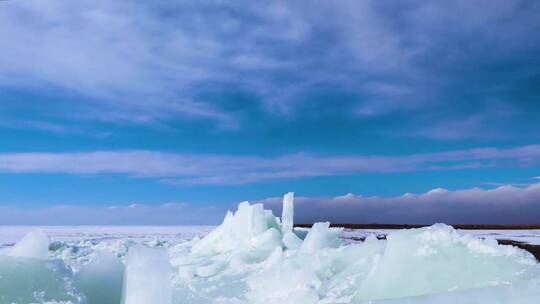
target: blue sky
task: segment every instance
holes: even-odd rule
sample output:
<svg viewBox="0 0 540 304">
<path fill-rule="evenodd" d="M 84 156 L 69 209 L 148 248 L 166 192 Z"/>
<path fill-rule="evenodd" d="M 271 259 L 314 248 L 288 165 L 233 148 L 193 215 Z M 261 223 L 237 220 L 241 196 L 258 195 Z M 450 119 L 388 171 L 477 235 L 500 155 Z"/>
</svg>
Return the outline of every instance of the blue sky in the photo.
<svg viewBox="0 0 540 304">
<path fill-rule="evenodd" d="M 65 213 L 82 213 L 61 223 L 140 223 L 151 224 L 213 223 L 220 220 L 223 211 L 242 200 L 274 202 L 280 194 L 291 191 L 335 221 L 354 221 L 345 214 L 368 214 L 378 221 L 471 221 L 495 210 L 477 205 L 491 197 L 491 191 L 502 191 L 501 207 L 516 213 L 511 220 L 495 215 L 486 217 L 489 222 L 527 222 L 533 219 L 518 214 L 540 217 L 539 179 L 540 167 L 540 4 L 536 1 L 351 1 L 303 3 L 281 2 L 264 3 L 216 1 L 200 3 L 173 1 L 134 2 L 122 1 L 9 1 L 0 1 L 0 221 L 8 223 L 56 223 Z M 436 207 L 411 218 L 386 202 L 407 193 L 425 194 Z M 469 197 L 464 204 L 447 204 L 452 195 L 477 195 L 477 192 L 458 192 L 481 187 L 480 197 Z M 350 192 L 352 204 L 339 205 L 339 211 L 325 205 Z M 422 210 L 424 197 L 403 203 L 411 210 Z M 375 209 L 357 196 L 373 197 L 381 203 Z M 170 216 L 163 206 L 176 206 L 184 216 Z M 427 195 L 436 187 L 450 190 L 441 196 Z M 475 215 L 471 218 L 455 214 L 454 210 Z M 311 222 L 317 215 L 306 215 L 302 220 Z M 527 205 L 516 209 L 515 202 Z M 303 202 L 305 211 L 312 207 Z"/>
</svg>

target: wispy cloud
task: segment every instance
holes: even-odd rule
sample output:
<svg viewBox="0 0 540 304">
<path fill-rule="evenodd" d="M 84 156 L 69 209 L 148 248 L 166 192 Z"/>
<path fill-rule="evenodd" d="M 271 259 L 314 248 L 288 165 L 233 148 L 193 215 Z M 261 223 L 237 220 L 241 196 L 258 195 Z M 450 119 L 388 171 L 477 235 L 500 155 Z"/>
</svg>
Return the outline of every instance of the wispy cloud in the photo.
<svg viewBox="0 0 540 304">
<path fill-rule="evenodd" d="M 222 219 L 226 211 L 226 207 L 200 206 L 184 203 L 164 203 L 166 204 L 154 205 L 134 204 L 118 206 L 96 206 L 62 205 L 38 208 L 21 208 L 0 206 L 0 222 L 4 225 L 118 225 L 174 225 L 182 224 L 187 225 L 194 224 L 198 225 L 203 224 L 216 224 Z"/>
<path fill-rule="evenodd" d="M 368 155 L 327 156 L 307 154 L 293 154 L 274 157 L 214 155 L 196 155 L 150 151 L 106 151 L 67 153 L 0 153 L 0 171 L 12 173 L 54 173 L 77 174 L 123 174 L 137 178 L 153 178 L 169 184 L 182 185 L 237 185 L 272 180 L 320 176 L 333 176 L 372 172 L 403 172 L 429 170 L 447 170 L 483 168 L 483 167 L 522 166 L 526 167 L 537 166 L 540 162 L 540 144 L 505 149 L 493 148 L 484 148 L 433 153 L 392 156 Z"/>
<path fill-rule="evenodd" d="M 9 41 L 9 47 L 3 49 L 0 59 L 0 85 L 33 89 L 54 88 L 75 92 L 87 98 L 69 105 L 73 112 L 84 114 L 94 114 L 97 120 L 115 113 L 129 121 L 140 122 L 140 117 L 144 115 L 147 121 L 164 120 L 174 117 L 191 117 L 212 119 L 225 126 L 234 125 L 234 119 L 228 114 L 197 100 L 191 94 L 180 94 L 200 80 L 210 80 L 218 76 L 218 67 L 202 63 L 218 53 L 220 48 L 206 38 L 192 37 L 189 32 L 167 23 L 160 16 L 159 7 L 150 7 L 128 2 L 86 1 L 75 3 L 28 1 L 29 2 L 8 1 L 0 4 L 0 36 L 3 41 Z M 86 111 L 93 106 L 93 111 Z"/>
<path fill-rule="evenodd" d="M 76 127 L 51 122 L 47 121 L 37 120 L 22 119 L 4 118 L 0 118 L 0 127 L 4 128 L 17 129 L 36 129 L 41 130 L 47 132 L 60 134 L 79 133 L 80 129 Z"/>
<path fill-rule="evenodd" d="M 357 102 L 347 107 L 339 100 L 344 114 L 355 113 L 362 118 L 409 110 L 422 111 L 461 103 L 470 111 L 469 102 L 474 99 L 480 113 L 494 94 L 505 102 L 526 98 L 519 86 L 538 73 L 536 65 L 530 63 L 531 56 L 538 53 L 539 5 L 533 1 L 490 1 L 472 4 L 468 1 L 436 2 L 411 2 L 391 5 L 375 1 L 317 2 L 307 6 L 296 3 L 273 2 L 264 4 L 247 2 L 212 2 L 208 3 L 103 1 L 1 1 L 0 6 L 0 40 L 8 42 L 0 57 L 0 86 L 38 90 L 51 88 L 78 94 L 85 98 L 69 104 L 69 114 L 113 121 L 144 123 L 182 118 L 206 119 L 226 128 L 238 128 L 239 122 L 236 116 L 203 96 L 206 92 L 245 90 L 256 96 L 270 113 L 294 113 L 299 104 L 309 103 L 313 93 L 325 86 L 350 93 Z M 442 128 L 426 135 L 446 139 L 461 138 L 477 120 L 471 119 L 452 132 Z M 513 66 L 501 71 L 496 68 L 505 65 Z"/>
</svg>

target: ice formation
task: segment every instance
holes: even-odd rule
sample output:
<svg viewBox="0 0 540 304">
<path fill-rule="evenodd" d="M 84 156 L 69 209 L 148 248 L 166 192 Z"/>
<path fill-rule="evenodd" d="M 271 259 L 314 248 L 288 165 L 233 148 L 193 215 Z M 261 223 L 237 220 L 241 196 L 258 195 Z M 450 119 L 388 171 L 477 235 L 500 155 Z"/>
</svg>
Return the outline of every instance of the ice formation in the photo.
<svg viewBox="0 0 540 304">
<path fill-rule="evenodd" d="M 36 229 L 27 234 L 26 236 L 11 248 L 7 249 L 6 255 L 17 257 L 21 257 L 41 259 L 48 259 L 49 240 L 46 234 L 40 229 Z"/>
<path fill-rule="evenodd" d="M 39 259 L 7 256 L 0 256 L 0 303 L 5 304 L 15 303 L 19 304 L 40 303 L 65 303 L 82 304 L 86 303 L 84 295 L 75 288 L 73 280 L 72 272 L 62 261 L 56 260 L 43 260 Z"/>
<path fill-rule="evenodd" d="M 333 228 L 327 222 L 317 223 L 310 229 L 293 229 L 293 193 L 285 194 L 281 220 L 260 204 L 240 203 L 236 212 L 228 212 L 222 224 L 202 238 L 176 242 L 155 240 L 137 244 L 131 242 L 113 243 L 106 246 L 99 242 L 82 241 L 76 249 L 59 242 L 48 245 L 48 240 L 42 233 L 34 232 L 14 246 L 0 253 L 0 303 L 53 303 L 106 304 L 110 303 L 139 304 L 221 303 L 225 304 L 278 303 L 323 304 L 356 303 L 420 304 L 425 303 L 471 303 L 528 304 L 537 303 L 540 296 L 540 266 L 531 254 L 515 247 L 499 245 L 493 238 L 480 239 L 459 233 L 450 226 L 439 224 L 424 228 L 397 231 L 389 234 L 384 241 L 371 236 L 361 243 L 347 244 L 340 239 L 341 229 Z M 52 252 L 43 252 L 45 242 Z M 81 251 L 90 256 L 82 258 Z"/>
<path fill-rule="evenodd" d="M 293 228 L 294 206 L 294 195 L 291 191 L 285 195 L 283 201 L 282 218 L 282 232 L 284 233 L 288 232 L 292 232 Z"/>
<path fill-rule="evenodd" d="M 124 272 L 125 266 L 116 256 L 109 252 L 97 252 L 93 259 L 87 264 L 81 267 L 75 277 L 75 286 L 86 296 L 88 303 L 111 304 L 118 304 L 121 302 Z"/>
<path fill-rule="evenodd" d="M 494 239 L 485 240 L 460 235 L 452 227 L 440 224 L 425 228 L 393 232 L 386 241 L 369 238 L 361 244 L 344 245 L 339 238 L 340 229 L 330 228 L 328 223 L 315 223 L 306 235 L 303 230 L 293 229 L 292 193 L 284 196 L 283 216 L 281 220 L 258 204 L 241 203 L 235 213 L 229 212 L 221 225 L 202 240 L 195 239 L 188 244 L 180 244 L 169 249 L 173 255 L 174 277 L 173 297 L 176 303 L 373 303 L 383 301 L 394 303 L 430 303 L 432 297 L 445 301 L 455 295 L 465 304 L 468 297 L 472 304 L 479 299 L 491 299 L 489 290 L 498 290 L 493 294 L 502 299 L 500 303 L 517 303 L 540 296 L 540 268 L 534 257 L 527 252 L 515 247 L 498 245 Z"/>
<path fill-rule="evenodd" d="M 126 266 L 124 276 L 124 282 L 122 298 L 122 304 L 148 304 L 152 303 L 171 304 L 171 277 L 170 260 L 166 250 L 158 248 L 150 248 L 139 245 L 130 248 L 126 261 Z"/>
</svg>

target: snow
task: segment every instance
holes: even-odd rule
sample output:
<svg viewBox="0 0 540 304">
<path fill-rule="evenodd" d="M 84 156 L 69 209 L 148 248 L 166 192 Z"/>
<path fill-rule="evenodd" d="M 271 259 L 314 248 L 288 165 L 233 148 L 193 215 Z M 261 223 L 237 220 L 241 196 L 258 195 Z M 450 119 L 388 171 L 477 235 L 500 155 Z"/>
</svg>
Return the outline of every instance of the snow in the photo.
<svg viewBox="0 0 540 304">
<path fill-rule="evenodd" d="M 540 230 L 534 229 L 522 229 L 514 230 L 510 229 L 504 230 L 463 230 L 461 229 L 457 232 L 463 235 L 470 235 L 479 238 L 491 238 L 501 240 L 506 240 L 524 243 L 534 245 L 540 245 Z M 356 239 L 364 238 L 371 235 L 382 237 L 394 232 L 396 230 L 388 229 L 345 229 L 342 234 L 342 237 L 350 242 Z"/>
<path fill-rule="evenodd" d="M 481 238 L 495 238 L 501 240 L 509 240 L 524 243 L 535 245 L 540 245 L 540 230 L 462 230 L 462 234 L 469 234 Z"/>
<path fill-rule="evenodd" d="M 127 239 L 139 242 L 143 242 L 158 239 L 162 241 L 184 241 L 197 236 L 204 236 L 216 226 L 40 226 L 39 229 L 46 233 L 52 240 L 63 242 L 70 242 L 75 243 L 81 241 L 90 240 L 100 242 L 111 240 L 123 240 Z M 30 232 L 37 228 L 34 226 L 0 226 L 0 248 L 17 242 Z"/>
<path fill-rule="evenodd" d="M 284 206 L 281 220 L 260 204 L 241 203 L 236 211 L 227 213 L 221 225 L 214 227 L 44 227 L 42 231 L 22 227 L 0 228 L 0 244 L 5 244 L 0 253 L 0 303 L 96 303 L 151 304 L 196 303 L 281 303 L 323 304 L 354 303 L 536 303 L 540 295 L 540 266 L 531 254 L 516 247 L 499 245 L 493 237 L 515 238 L 536 240 L 536 231 L 460 231 L 443 224 L 417 229 L 393 231 L 387 230 L 354 230 L 331 228 L 329 222 L 315 223 L 311 229 L 293 228 L 293 193 L 284 195 Z M 15 234 L 23 232 L 30 233 L 14 245 L 9 244 Z"/>
</svg>

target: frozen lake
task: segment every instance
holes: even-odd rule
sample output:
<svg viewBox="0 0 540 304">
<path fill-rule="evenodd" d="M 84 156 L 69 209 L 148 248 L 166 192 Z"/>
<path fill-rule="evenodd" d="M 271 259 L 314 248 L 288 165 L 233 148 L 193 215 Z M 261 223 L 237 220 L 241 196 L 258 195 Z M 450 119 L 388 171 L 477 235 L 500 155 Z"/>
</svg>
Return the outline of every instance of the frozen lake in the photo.
<svg viewBox="0 0 540 304">
<path fill-rule="evenodd" d="M 457 230 L 443 224 L 408 230 L 331 228 L 327 222 L 318 223 L 312 228 L 293 228 L 292 210 L 280 219 L 260 205 L 241 204 L 237 212 L 227 214 L 223 223 L 217 226 L 0 226 L 0 303 L 136 304 L 141 303 L 170 304 L 254 304 L 287 303 L 316 304 L 359 303 L 467 303 L 534 304 L 540 295 L 540 265 L 531 254 L 514 247 L 498 245 L 496 240 L 540 245 L 540 230 Z"/>
<path fill-rule="evenodd" d="M 459 229 L 458 232 L 463 235 L 467 234 L 475 237 L 484 238 L 493 238 L 499 240 L 508 240 L 531 245 L 540 245 L 540 230 L 463 230 Z M 395 231 L 395 229 L 345 229 L 342 233 L 342 237 L 346 239 L 362 239 L 370 235 L 373 235 L 381 237 L 385 236 Z"/>
<path fill-rule="evenodd" d="M 153 247 L 157 245 L 168 248 L 188 241 L 196 237 L 203 238 L 217 226 L 0 226 L 0 248 L 5 248 L 13 245 L 31 231 L 37 229 L 43 230 L 51 240 L 53 249 L 50 253 L 52 258 L 60 258 L 76 270 L 82 265 L 88 262 L 94 255 L 96 251 L 111 251 L 123 259 L 130 245 L 141 244 Z M 540 230 L 458 230 L 459 234 L 483 238 L 493 238 L 499 240 L 506 240 L 531 245 L 540 246 Z M 387 235 L 398 230 L 390 229 L 344 229 L 339 236 L 345 244 L 360 243 L 370 236 L 380 239 L 385 239 Z M 310 230 L 301 228 L 301 230 Z"/>
<path fill-rule="evenodd" d="M 77 242 L 83 240 L 91 240 L 95 242 L 117 240 L 129 240 L 135 242 L 145 242 L 155 240 L 171 242 L 179 242 L 191 239 L 196 236 L 203 237 L 217 226 L 0 226 L 0 248 L 14 244 L 26 234 L 34 229 L 39 228 L 46 232 L 49 237 L 53 240 L 65 242 Z M 489 237 L 501 240 L 510 240 L 527 244 L 536 245 L 540 245 L 540 230 L 457 230 L 462 234 L 469 234 L 476 237 L 485 238 Z M 347 241 L 352 242 L 360 241 L 370 235 L 379 236 L 384 236 L 396 230 L 388 229 L 346 229 L 341 233 L 341 237 Z"/>
<path fill-rule="evenodd" d="M 212 230 L 216 226 L 0 226 L 0 247 L 4 247 L 16 242 L 29 232 L 37 228 L 42 229 L 53 241 L 72 242 L 87 240 L 103 241 L 118 240 L 122 239 L 136 241 L 160 240 L 165 241 L 180 241 L 190 239 L 197 236 L 202 237 Z"/>
</svg>

